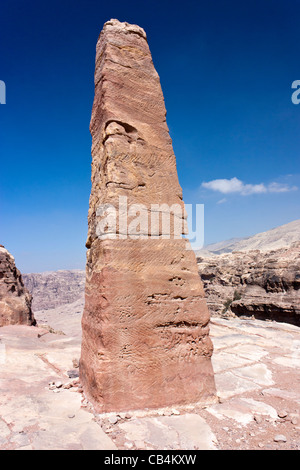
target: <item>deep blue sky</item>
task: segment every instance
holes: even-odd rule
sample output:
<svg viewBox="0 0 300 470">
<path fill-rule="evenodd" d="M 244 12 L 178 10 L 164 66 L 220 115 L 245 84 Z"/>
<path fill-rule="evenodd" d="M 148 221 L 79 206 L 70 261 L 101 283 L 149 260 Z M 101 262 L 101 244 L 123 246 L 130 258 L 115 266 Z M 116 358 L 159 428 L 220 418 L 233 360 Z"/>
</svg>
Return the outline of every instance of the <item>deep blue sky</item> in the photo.
<svg viewBox="0 0 300 470">
<path fill-rule="evenodd" d="M 205 203 L 205 244 L 233 237 L 248 236 L 300 218 L 299 189 L 300 105 L 291 104 L 292 82 L 300 78 L 299 58 L 300 54 L 300 0 L 282 0 L 148 1 L 54 0 L 47 2 L 28 0 L 0 0 L 0 80 L 5 81 L 7 89 L 7 105 L 0 105 L 0 241 L 14 254 L 19 269 L 25 272 L 84 267 L 88 203 L 90 188 L 91 138 L 88 130 L 93 98 L 93 79 L 96 41 L 105 21 L 115 18 L 142 26 L 146 31 L 155 66 L 160 76 L 167 109 L 167 119 L 177 160 L 179 179 L 183 189 L 185 203 Z M 220 179 L 230 181 L 210 183 Z"/>
</svg>

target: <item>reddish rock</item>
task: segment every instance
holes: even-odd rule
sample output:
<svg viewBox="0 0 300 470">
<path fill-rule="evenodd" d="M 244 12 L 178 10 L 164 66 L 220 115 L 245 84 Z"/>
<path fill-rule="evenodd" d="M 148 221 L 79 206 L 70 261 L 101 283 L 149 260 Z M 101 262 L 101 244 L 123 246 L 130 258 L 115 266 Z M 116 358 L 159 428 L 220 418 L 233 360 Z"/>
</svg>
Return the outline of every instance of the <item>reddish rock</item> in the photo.
<svg viewBox="0 0 300 470">
<path fill-rule="evenodd" d="M 35 325 L 35 320 L 31 308 L 32 297 L 24 286 L 20 271 L 16 268 L 13 256 L 0 244 L 0 327 L 8 325 L 22 324 L 23 325 Z"/>
<path fill-rule="evenodd" d="M 291 246 L 269 251 L 252 250 L 240 252 L 224 253 L 219 255 L 199 256 L 198 261 L 199 273 L 203 281 L 209 308 L 213 315 L 230 316 L 234 315 L 241 316 L 253 316 L 259 319 L 265 319 L 300 325 L 300 242 L 295 242 Z"/>
<path fill-rule="evenodd" d="M 99 227 L 99 208 L 108 203 L 118 208 L 119 197 L 126 197 L 128 206 L 143 203 L 149 222 L 153 213 L 151 204 L 175 204 L 183 211 L 182 191 L 178 181 L 175 158 L 165 116 L 166 112 L 159 77 L 153 65 L 144 30 L 138 26 L 111 20 L 105 24 L 97 44 L 95 79 L 95 95 L 90 128 L 93 140 L 92 149 L 92 186 L 88 222 L 85 306 L 82 323 L 83 332 L 80 377 L 86 396 L 100 412 L 116 411 L 209 401 L 216 394 L 211 363 L 212 345 L 209 335 L 209 315 L 197 269 L 196 259 L 188 241 L 181 237 L 174 239 L 174 229 L 170 231 L 170 238 L 163 238 L 167 233 L 160 223 L 153 232 L 148 226 L 129 227 L 131 238 L 127 238 L 124 223 L 118 222 L 116 227 L 117 239 L 106 239 Z M 185 233 L 185 217 L 183 212 L 171 214 L 171 228 L 175 219 L 181 223 L 181 233 Z M 155 238 L 146 237 L 155 232 Z M 119 207 L 118 216 L 123 209 Z"/>
</svg>

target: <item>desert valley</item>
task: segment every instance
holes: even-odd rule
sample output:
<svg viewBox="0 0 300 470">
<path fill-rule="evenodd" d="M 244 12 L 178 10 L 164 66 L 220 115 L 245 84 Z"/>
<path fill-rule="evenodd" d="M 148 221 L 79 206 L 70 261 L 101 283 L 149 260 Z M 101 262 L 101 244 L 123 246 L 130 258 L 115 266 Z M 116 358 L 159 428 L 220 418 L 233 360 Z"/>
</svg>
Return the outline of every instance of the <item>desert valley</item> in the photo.
<svg viewBox="0 0 300 470">
<path fill-rule="evenodd" d="M 13 21 L 7 31 L 7 61 L 19 54 L 18 72 L 23 71 L 31 102 L 23 105 L 15 80 L 15 63 L 8 65 L 9 86 L 2 80 L 1 112 L 5 104 L 3 183 L 3 214 L 0 253 L 0 450 L 102 450 L 109 464 L 143 465 L 148 454 L 148 464 L 195 464 L 199 450 L 300 450 L 300 259 L 299 176 L 296 158 L 300 138 L 294 120 L 296 101 L 289 87 L 296 54 L 286 54 L 296 42 L 289 25 L 294 15 L 273 11 L 274 21 L 257 4 L 253 10 L 254 26 L 249 16 L 252 4 L 243 9 L 242 2 L 222 10 L 205 2 L 195 2 L 186 22 L 181 19 L 187 5 L 164 9 L 160 1 L 159 16 L 152 4 L 146 15 L 124 5 L 80 2 L 65 11 L 61 2 L 55 15 L 55 35 L 50 13 L 44 9 L 30 27 L 31 15 L 16 13 L 22 24 L 15 26 L 16 10 L 6 7 Z M 129 18 L 140 18 L 147 28 L 116 19 L 106 19 L 93 51 L 95 30 L 99 34 L 98 13 L 102 19 L 112 11 L 122 15 L 124 6 Z M 210 243 L 200 249 L 194 247 L 189 224 L 199 246 L 206 234 Z M 165 84 L 170 116 L 167 112 L 160 76 Z M 216 93 L 217 80 L 222 76 L 222 93 Z M 260 35 L 256 31 L 261 19 L 266 18 Z M 275 88 L 261 90 L 266 79 Z M 279 31 L 277 23 L 286 20 L 287 24 Z M 161 74 L 155 68 L 150 46 Z M 45 3 L 35 2 L 34 12 Z M 278 65 L 290 66 L 289 74 Z M 91 111 L 88 129 L 88 103 Z M 88 146 L 91 138 L 91 160 Z"/>
<path fill-rule="evenodd" d="M 8 256 L 5 249 L 1 247 L 1 282 L 10 288 L 5 298 L 10 299 L 32 297 L 32 311 L 38 326 L 4 325 L 0 331 L 2 354 L 1 368 L 0 445 L 2 449 L 113 449 L 117 450 L 154 449 L 299 449 L 300 413 L 300 398 L 299 265 L 299 220 L 243 241 L 243 250 L 237 251 L 235 246 L 226 249 L 226 242 L 216 248 L 227 252 L 218 254 L 207 248 L 203 254 L 197 253 L 199 271 L 205 287 L 207 301 L 212 314 L 210 328 L 214 349 L 212 358 L 217 390 L 217 400 L 203 407 L 192 405 L 101 414 L 96 413 L 84 396 L 78 373 L 81 342 L 81 321 L 84 304 L 85 271 L 78 270 L 23 274 L 24 288 L 15 270 L 13 258 L 8 273 L 8 265 L 4 265 L 3 258 Z"/>
</svg>

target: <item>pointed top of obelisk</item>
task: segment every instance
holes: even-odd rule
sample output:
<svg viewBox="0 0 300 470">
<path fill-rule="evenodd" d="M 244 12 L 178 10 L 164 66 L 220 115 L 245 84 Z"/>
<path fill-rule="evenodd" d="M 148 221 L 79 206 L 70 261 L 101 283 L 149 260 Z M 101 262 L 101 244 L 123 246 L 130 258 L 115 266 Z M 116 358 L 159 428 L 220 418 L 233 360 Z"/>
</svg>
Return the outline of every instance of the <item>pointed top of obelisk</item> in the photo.
<svg viewBox="0 0 300 470">
<path fill-rule="evenodd" d="M 126 34 L 130 33 L 134 33 L 139 35 L 143 37 L 145 39 L 147 39 L 146 33 L 143 28 L 139 26 L 134 24 L 130 24 L 127 22 L 120 22 L 119 20 L 115 19 L 111 19 L 105 23 L 103 27 L 104 32 L 107 28 L 112 29 L 113 29 L 117 32 L 122 32 Z"/>
</svg>

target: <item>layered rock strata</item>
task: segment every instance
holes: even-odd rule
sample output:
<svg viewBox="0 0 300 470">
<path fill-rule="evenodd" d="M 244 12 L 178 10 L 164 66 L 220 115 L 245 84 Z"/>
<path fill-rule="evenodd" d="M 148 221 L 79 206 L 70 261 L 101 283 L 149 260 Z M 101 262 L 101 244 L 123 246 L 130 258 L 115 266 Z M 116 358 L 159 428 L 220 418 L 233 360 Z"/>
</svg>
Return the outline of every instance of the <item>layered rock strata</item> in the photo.
<svg viewBox="0 0 300 470">
<path fill-rule="evenodd" d="M 31 308 L 31 304 L 32 298 L 27 289 L 25 288 L 20 271 L 16 267 L 14 257 L 0 244 L 0 326 L 13 325 L 19 324 L 26 325 L 35 325 L 35 320 Z"/>
<path fill-rule="evenodd" d="M 212 256 L 198 257 L 199 273 L 203 281 L 209 308 L 212 314 L 228 316 L 232 314 L 240 316 L 253 316 L 257 318 L 280 321 L 300 325 L 300 243 L 296 242 L 289 247 L 267 252 L 262 252 L 258 250 L 251 250 L 247 252 L 235 252 Z"/>
<path fill-rule="evenodd" d="M 83 333 L 80 375 L 86 396 L 99 412 L 159 407 L 176 404 L 208 401 L 214 396 L 215 388 L 211 363 L 212 345 L 209 335 L 209 316 L 201 281 L 198 275 L 195 254 L 190 249 L 189 242 L 181 237 L 185 230 L 185 218 L 182 191 L 178 181 L 175 158 L 166 121 L 166 112 L 159 77 L 154 67 L 144 30 L 138 26 L 111 20 L 105 24 L 97 43 L 95 81 L 95 95 L 90 128 L 93 140 L 92 149 L 92 186 L 88 219 L 88 226 L 85 306 L 82 323 Z M 170 231 L 156 216 L 166 214 L 173 204 L 175 208 L 170 214 Z M 105 231 L 101 216 L 110 214 Z M 174 226 L 180 224 L 180 236 Z M 113 223 L 115 214 L 118 222 Z"/>
<path fill-rule="evenodd" d="M 61 270 L 57 271 L 51 271 L 39 273 L 35 273 L 21 274 L 25 285 L 33 297 L 32 308 L 34 312 L 41 310 L 53 309 L 62 305 L 69 304 L 77 301 L 83 299 L 84 295 L 85 277 L 85 270 Z"/>
</svg>

